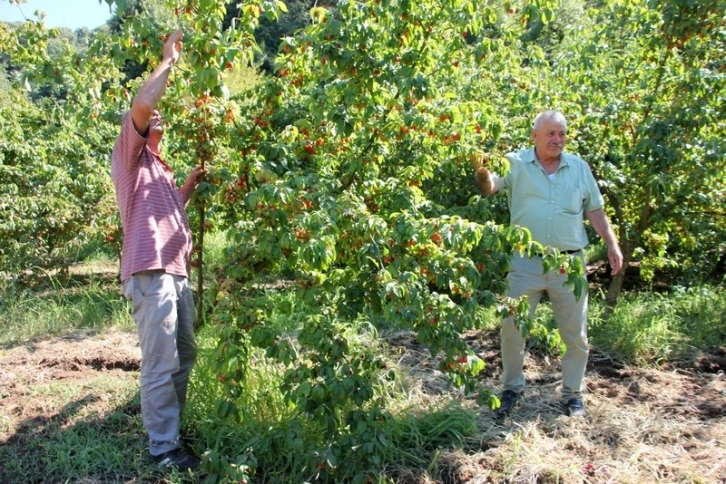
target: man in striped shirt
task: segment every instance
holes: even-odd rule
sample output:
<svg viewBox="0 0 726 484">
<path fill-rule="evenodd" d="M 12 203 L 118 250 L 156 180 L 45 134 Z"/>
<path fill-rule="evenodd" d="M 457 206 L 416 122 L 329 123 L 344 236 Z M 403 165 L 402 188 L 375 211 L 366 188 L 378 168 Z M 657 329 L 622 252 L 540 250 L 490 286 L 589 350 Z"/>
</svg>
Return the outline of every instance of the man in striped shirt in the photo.
<svg viewBox="0 0 726 484">
<path fill-rule="evenodd" d="M 181 188 L 177 188 L 170 168 L 159 155 L 165 126 L 156 107 L 164 93 L 172 66 L 178 61 L 182 50 L 182 32 L 176 32 L 165 42 L 162 61 L 141 87 L 134 99 L 130 111 L 124 115 L 120 132 L 112 153 L 112 175 L 124 234 L 121 261 L 121 277 L 124 295 L 133 302 L 133 316 L 137 326 L 142 356 L 140 384 L 142 418 L 149 437 L 149 449 L 152 459 L 162 466 L 178 468 L 181 472 L 198 470 L 199 459 L 182 452 L 179 441 L 180 416 L 185 403 L 189 376 L 197 354 L 193 328 L 195 311 L 189 276 L 192 237 L 184 207 L 201 180 L 204 171 L 198 167 L 191 172 Z"/>
</svg>

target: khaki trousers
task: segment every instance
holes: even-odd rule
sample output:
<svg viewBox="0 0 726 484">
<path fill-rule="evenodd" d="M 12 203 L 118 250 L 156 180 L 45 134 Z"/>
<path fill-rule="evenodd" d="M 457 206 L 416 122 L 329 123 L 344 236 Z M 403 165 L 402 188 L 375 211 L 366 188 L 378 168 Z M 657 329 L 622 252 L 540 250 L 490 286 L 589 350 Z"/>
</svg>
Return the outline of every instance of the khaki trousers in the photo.
<svg viewBox="0 0 726 484">
<path fill-rule="evenodd" d="M 136 323 L 142 357 L 140 377 L 141 412 L 144 425 L 148 433 L 150 455 L 155 456 L 180 447 L 179 439 L 180 419 L 185 402 L 190 373 L 197 355 L 197 347 L 193 329 L 195 314 L 194 302 L 189 280 L 184 277 L 168 274 L 161 270 L 138 272 L 123 283 L 124 295 L 133 302 L 133 317 Z"/>
<path fill-rule="evenodd" d="M 563 285 L 567 278 L 556 270 L 543 274 L 542 261 L 541 257 L 528 258 L 515 254 L 507 278 L 509 285 L 507 296 L 516 298 L 526 296 L 530 305 L 530 318 L 534 317 L 536 308 L 545 290 L 551 302 L 554 315 L 561 337 L 566 346 L 566 352 L 562 359 L 562 398 L 565 402 L 573 397 L 581 395 L 589 350 L 587 335 L 587 321 L 588 299 L 586 290 L 577 301 L 571 288 Z M 503 363 L 503 371 L 501 379 L 504 389 L 520 393 L 525 388 L 525 379 L 523 373 L 523 366 L 525 355 L 525 341 L 520 331 L 514 323 L 514 317 L 509 317 L 502 320 L 501 337 L 501 351 Z M 582 253 L 573 255 L 582 257 Z"/>
</svg>

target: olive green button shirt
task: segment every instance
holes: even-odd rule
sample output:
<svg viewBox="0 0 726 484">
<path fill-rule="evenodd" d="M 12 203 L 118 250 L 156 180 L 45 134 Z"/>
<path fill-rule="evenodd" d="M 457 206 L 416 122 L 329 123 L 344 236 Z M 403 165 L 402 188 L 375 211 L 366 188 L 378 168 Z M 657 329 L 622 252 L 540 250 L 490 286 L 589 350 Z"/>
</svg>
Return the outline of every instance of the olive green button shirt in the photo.
<svg viewBox="0 0 726 484">
<path fill-rule="evenodd" d="M 510 163 L 510 170 L 504 177 L 493 179 L 499 192 L 507 192 L 511 224 L 528 228 L 534 240 L 542 244 L 562 250 L 576 250 L 584 248 L 588 243 L 584 222 L 584 212 L 597 210 L 603 207 L 604 201 L 593 175 L 587 163 L 577 156 L 562 153 L 560 165 L 553 175 L 548 175 L 536 159 L 534 147 L 505 155 Z"/>
</svg>

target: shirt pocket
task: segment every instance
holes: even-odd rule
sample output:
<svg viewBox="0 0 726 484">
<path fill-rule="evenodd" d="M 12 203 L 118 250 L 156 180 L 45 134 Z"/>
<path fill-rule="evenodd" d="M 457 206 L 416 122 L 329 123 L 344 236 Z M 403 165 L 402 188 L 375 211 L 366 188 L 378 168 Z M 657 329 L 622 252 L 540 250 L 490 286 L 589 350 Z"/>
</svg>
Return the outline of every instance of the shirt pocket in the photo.
<svg viewBox="0 0 726 484">
<path fill-rule="evenodd" d="M 583 208 L 583 191 L 579 185 L 571 183 L 565 183 L 558 185 L 558 204 L 561 210 L 566 213 L 570 213 L 574 214 L 581 213 Z"/>
</svg>

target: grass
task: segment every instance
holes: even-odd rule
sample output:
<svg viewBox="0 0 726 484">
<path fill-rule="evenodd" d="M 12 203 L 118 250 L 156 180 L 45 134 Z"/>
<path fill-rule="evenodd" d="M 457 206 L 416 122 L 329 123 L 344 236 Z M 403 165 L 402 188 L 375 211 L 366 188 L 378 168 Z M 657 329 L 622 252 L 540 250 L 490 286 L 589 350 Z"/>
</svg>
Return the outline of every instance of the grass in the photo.
<svg viewBox="0 0 726 484">
<path fill-rule="evenodd" d="M 103 241 L 96 240 L 87 244 L 80 248 L 75 257 L 76 261 L 90 263 L 98 262 L 117 263 L 119 254 L 115 251 L 114 247 Z"/>
<path fill-rule="evenodd" d="M 225 85 L 229 88 L 231 95 L 239 95 L 248 91 L 257 85 L 260 81 L 261 77 L 256 68 L 245 66 L 236 66 L 231 70 L 225 71 L 222 76 Z"/>
<path fill-rule="evenodd" d="M 128 305 L 118 290 L 118 284 L 114 283 L 111 287 L 107 280 L 95 279 L 80 282 L 73 279 L 63 281 L 49 276 L 41 288 L 31 289 L 23 286 L 13 285 L 5 289 L 0 300 L 0 346 L 10 346 L 38 338 L 64 335 L 77 330 L 100 332 L 112 328 L 130 331 L 134 329 L 134 324 L 130 317 Z"/>
<path fill-rule="evenodd" d="M 412 466 L 426 466 L 430 463 L 430 459 L 440 448 L 460 448 L 465 446 L 468 440 L 478 433 L 476 415 L 470 411 L 462 407 L 460 402 L 453 400 L 445 403 L 441 408 L 428 408 L 423 411 L 419 408 L 411 408 L 401 409 L 398 413 L 399 417 L 395 424 L 395 430 L 393 440 L 397 451 L 390 461 L 397 462 L 401 467 Z"/>
<path fill-rule="evenodd" d="M 708 478 L 698 479 L 702 464 L 699 460 L 673 461 L 671 455 L 659 455 L 649 432 L 633 433 L 640 426 L 647 426 L 661 440 L 678 434 L 685 443 L 697 428 L 674 428 L 674 422 L 653 413 L 653 402 L 622 412 L 613 396 L 591 410 L 599 426 L 565 425 L 552 411 L 556 383 L 547 383 L 538 396 L 544 403 L 528 403 L 522 414 L 526 421 L 508 428 L 492 421 L 489 415 L 455 392 L 431 392 L 412 380 L 423 373 L 410 374 L 400 368 L 395 354 L 390 360 L 401 380 L 379 388 L 393 416 L 390 422 L 391 445 L 386 450 L 387 473 L 379 482 L 450 480 L 452 475 L 488 475 L 494 483 L 510 479 L 574 482 L 583 469 L 602 452 L 601 466 L 615 477 L 621 462 L 607 452 L 613 439 L 604 435 L 610 427 L 645 455 L 649 467 L 674 472 L 682 464 L 681 481 L 710 482 Z M 138 374 L 132 370 L 120 378 L 101 373 L 83 380 L 42 378 L 54 366 L 46 360 L 46 367 L 4 380 L 23 389 L 19 405 L 38 416 L 18 420 L 9 408 L 0 411 L 0 434 L 4 435 L 0 451 L 0 482 L 141 482 L 161 479 L 146 459 L 146 440 L 139 409 Z M 199 333 L 200 357 L 193 374 L 184 426 L 186 444 L 200 454 L 209 449 L 244 456 L 248 449 L 266 473 L 261 482 L 300 482 L 311 477 L 303 452 L 292 452 L 279 444 L 295 432 L 302 437 L 302 450 L 318 444 L 318 436 L 286 403 L 279 389 L 283 370 L 255 351 L 239 405 L 243 410 L 239 423 L 216 417 L 215 402 L 222 390 L 208 364 L 216 342 L 212 326 Z M 726 344 L 726 288 L 704 286 L 674 289 L 669 294 L 653 293 L 625 294 L 610 321 L 601 321 L 602 305 L 596 297 L 591 299 L 591 343 L 600 351 L 622 362 L 648 366 L 679 358 L 695 350 Z M 115 331 L 135 332 L 128 305 L 113 278 L 94 275 L 64 279 L 48 277 L 36 288 L 11 284 L 0 289 L 0 359 L 25 345 L 32 349 L 38 340 L 81 332 L 89 337 Z M 293 293 L 262 288 L 256 296 L 267 300 L 270 326 L 294 337 L 310 308 Z M 550 305 L 541 303 L 536 315 L 542 329 L 531 342 L 533 352 L 556 355 L 559 351 Z M 372 351 L 386 351 L 385 338 L 370 325 L 353 326 L 348 336 Z M 220 258 L 224 237 L 216 234 L 207 239 L 210 263 Z M 688 445 L 706 457 L 719 450 L 705 445 L 717 437 L 707 434 Z M 627 461 L 627 472 L 616 479 L 625 482 L 628 475 L 640 479 L 649 474 L 635 462 Z M 4 407 L 13 388 L 0 386 L 0 408 Z M 190 478 L 171 473 L 162 477 L 167 482 L 190 482 Z M 673 408 L 682 392 L 674 387 L 671 399 Z M 717 465 L 709 463 L 712 476 L 722 475 Z M 482 445 L 497 445 L 482 455 Z M 653 482 L 668 481 L 666 473 Z M 570 448 L 569 454 L 561 449 L 563 443 Z M 572 462 L 563 466 L 568 454 Z"/>
<path fill-rule="evenodd" d="M 142 455 L 145 440 L 139 414 L 128 415 L 129 407 L 138 408 L 138 384 L 133 380 L 125 380 L 122 385 L 118 379 L 101 376 L 81 383 L 75 382 L 54 383 L 49 385 L 29 384 L 26 399 L 26 405 L 43 404 L 43 413 L 48 417 L 23 421 L 20 428 L 0 450 L 0 474 L 5 482 L 20 482 L 12 476 L 23 476 L 24 482 L 63 482 L 74 476 L 94 476 L 100 482 L 119 482 L 129 471 L 129 467 L 140 474 L 149 473 L 141 460 L 129 459 L 129 455 Z M 102 407 L 108 412 L 98 413 L 99 399 L 104 401 Z M 95 391 L 89 395 L 87 387 L 92 387 Z"/>
<path fill-rule="evenodd" d="M 621 296 L 614 312 L 608 320 L 603 320 L 604 304 L 602 299 L 591 296 L 588 328 L 591 346 L 622 364 L 645 366 L 690 358 L 701 350 L 722 346 L 726 343 L 726 286 L 701 286 L 688 287 L 676 286 L 669 292 L 625 292 Z M 550 304 L 542 303 L 538 305 L 528 347 L 530 351 L 556 356 L 564 353 L 565 347 L 560 338 Z"/>
<path fill-rule="evenodd" d="M 214 231 L 210 232 L 205 232 L 204 239 L 204 263 L 207 268 L 221 267 L 225 259 L 225 250 L 228 245 L 226 234 L 221 231 Z M 194 274 L 191 280 L 196 280 Z"/>
<path fill-rule="evenodd" d="M 723 286 L 695 286 L 689 288 L 677 287 L 668 293 L 629 293 L 622 296 L 611 318 L 605 322 L 601 317 L 603 306 L 599 301 L 595 301 L 591 310 L 590 334 L 592 344 L 612 357 L 627 363 L 643 365 L 660 363 L 685 357 L 694 351 L 726 344 L 726 290 Z"/>
</svg>

